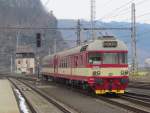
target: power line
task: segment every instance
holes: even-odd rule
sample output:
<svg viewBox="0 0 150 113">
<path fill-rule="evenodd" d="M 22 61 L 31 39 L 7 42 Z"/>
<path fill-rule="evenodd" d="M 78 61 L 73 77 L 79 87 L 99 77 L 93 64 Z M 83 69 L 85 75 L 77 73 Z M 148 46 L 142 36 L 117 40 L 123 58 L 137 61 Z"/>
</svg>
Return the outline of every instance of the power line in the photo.
<svg viewBox="0 0 150 113">
<path fill-rule="evenodd" d="M 117 17 L 119 16 L 122 15 L 129 13 L 130 9 L 131 8 L 126 9 L 128 8 L 121 10 L 118 12 L 116 12 L 118 11 L 114 12 L 114 14 L 106 16 L 106 17 L 100 19 L 112 18 Z"/>
<path fill-rule="evenodd" d="M 139 17 L 137 18 L 142 17 L 146 15 L 150 15 L 150 12 L 146 12 L 148 13 L 145 13 L 136 17 Z"/>
<path fill-rule="evenodd" d="M 129 13 L 129 11 L 127 10 L 123 10 L 126 12 L 122 13 L 118 13 L 115 15 L 111 16 L 111 18 L 115 18 L 121 15 L 123 15 Z"/>
<path fill-rule="evenodd" d="M 12 30 L 77 30 L 77 28 L 75 27 L 71 27 L 69 28 L 65 27 L 67 28 L 63 27 L 61 28 L 60 26 L 60 28 L 46 27 L 20 27 L 10 26 L 8 27 L 0 27 L 0 30 L 5 30 L 3 29 Z M 131 30 L 131 28 L 129 27 L 125 27 L 123 28 L 119 27 L 121 28 L 117 27 L 119 28 L 115 27 L 108 27 L 110 28 L 104 27 L 100 27 L 102 28 L 81 28 L 84 30 L 93 30 L 91 29 L 96 30 Z"/>
<path fill-rule="evenodd" d="M 46 6 L 49 4 L 50 0 L 48 0 L 43 4 Z"/>
<path fill-rule="evenodd" d="M 150 18 L 145 18 L 147 19 L 141 20 L 144 21 L 150 21 Z"/>
<path fill-rule="evenodd" d="M 109 0 L 107 1 L 102 5 L 106 7 L 106 5 L 107 5 L 113 0 Z"/>
<path fill-rule="evenodd" d="M 137 6 L 142 4 L 150 0 L 142 0 L 138 2 L 137 1 L 136 6 Z"/>
<path fill-rule="evenodd" d="M 118 10 L 123 9 L 121 8 L 129 4 L 130 4 L 135 0 L 132 0 L 128 2 L 113 10 L 109 13 L 106 15 L 105 15 L 101 18 L 100 19 L 106 18 L 108 16 L 115 12 L 116 14 L 116 11 L 120 11 Z"/>
</svg>

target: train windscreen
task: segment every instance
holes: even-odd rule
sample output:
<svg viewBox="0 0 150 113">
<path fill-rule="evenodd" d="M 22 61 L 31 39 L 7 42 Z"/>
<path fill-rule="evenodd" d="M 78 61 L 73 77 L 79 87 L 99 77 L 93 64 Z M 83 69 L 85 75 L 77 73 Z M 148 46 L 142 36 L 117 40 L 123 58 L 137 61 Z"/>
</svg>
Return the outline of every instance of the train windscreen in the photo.
<svg viewBox="0 0 150 113">
<path fill-rule="evenodd" d="M 101 64 L 127 64 L 127 53 L 89 53 L 89 64 L 96 64 L 94 65 Z"/>
</svg>

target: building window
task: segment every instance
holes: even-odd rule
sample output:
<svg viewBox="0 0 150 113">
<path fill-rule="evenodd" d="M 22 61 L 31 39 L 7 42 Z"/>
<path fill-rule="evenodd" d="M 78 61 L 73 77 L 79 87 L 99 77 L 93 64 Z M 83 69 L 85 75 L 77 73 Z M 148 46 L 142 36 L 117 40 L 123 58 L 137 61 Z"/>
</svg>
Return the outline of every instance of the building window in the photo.
<svg viewBox="0 0 150 113">
<path fill-rule="evenodd" d="M 26 60 L 26 64 L 28 64 L 28 60 Z"/>
<path fill-rule="evenodd" d="M 21 64 L 20 60 L 19 59 L 18 64 Z"/>
</svg>

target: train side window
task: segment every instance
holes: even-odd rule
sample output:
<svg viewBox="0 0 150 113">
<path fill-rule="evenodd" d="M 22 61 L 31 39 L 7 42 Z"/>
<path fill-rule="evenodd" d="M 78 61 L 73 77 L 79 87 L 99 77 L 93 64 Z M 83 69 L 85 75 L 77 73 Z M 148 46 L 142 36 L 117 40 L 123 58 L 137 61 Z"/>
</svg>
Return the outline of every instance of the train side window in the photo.
<svg viewBox="0 0 150 113">
<path fill-rule="evenodd" d="M 78 65 L 78 56 L 75 56 L 75 67 L 79 66 Z"/>
<path fill-rule="evenodd" d="M 64 68 L 64 58 L 62 61 L 62 68 Z"/>
<path fill-rule="evenodd" d="M 127 64 L 127 53 L 120 53 L 119 56 L 119 63 L 122 64 Z"/>
<path fill-rule="evenodd" d="M 80 64 L 83 65 L 83 57 L 84 56 L 80 55 Z"/>
<path fill-rule="evenodd" d="M 89 56 L 89 63 L 92 64 L 101 64 L 102 62 L 102 54 L 100 53 L 90 53 Z"/>
<path fill-rule="evenodd" d="M 63 61 L 61 59 L 61 69 L 63 66 Z"/>
<path fill-rule="evenodd" d="M 61 67 L 61 59 L 60 61 L 60 69 Z"/>
</svg>

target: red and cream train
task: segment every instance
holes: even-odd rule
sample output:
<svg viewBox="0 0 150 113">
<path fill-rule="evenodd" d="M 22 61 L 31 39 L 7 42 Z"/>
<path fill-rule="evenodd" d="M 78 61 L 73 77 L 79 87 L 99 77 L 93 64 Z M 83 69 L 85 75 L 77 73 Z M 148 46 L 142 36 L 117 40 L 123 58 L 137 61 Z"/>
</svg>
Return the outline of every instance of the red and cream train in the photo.
<svg viewBox="0 0 150 113">
<path fill-rule="evenodd" d="M 128 84 L 128 69 L 127 56 L 128 52 L 127 47 L 124 42 L 123 42 L 119 40 L 113 36 L 105 36 L 97 38 L 97 39 L 83 45 L 76 47 L 51 55 L 44 57 L 42 61 L 42 68 L 41 72 L 43 77 L 46 78 L 51 78 L 56 79 L 68 84 L 78 86 L 83 89 L 91 89 L 97 94 L 104 94 L 108 93 L 123 94 Z"/>
</svg>

